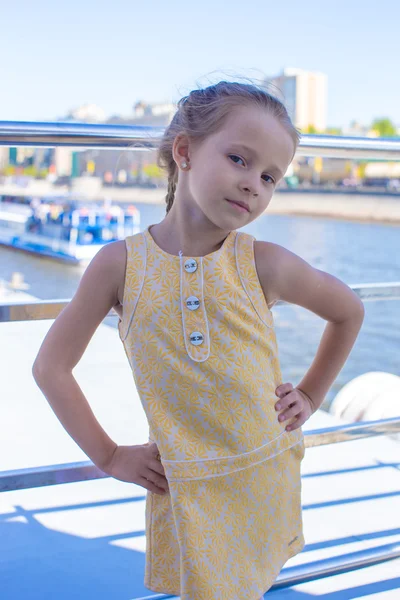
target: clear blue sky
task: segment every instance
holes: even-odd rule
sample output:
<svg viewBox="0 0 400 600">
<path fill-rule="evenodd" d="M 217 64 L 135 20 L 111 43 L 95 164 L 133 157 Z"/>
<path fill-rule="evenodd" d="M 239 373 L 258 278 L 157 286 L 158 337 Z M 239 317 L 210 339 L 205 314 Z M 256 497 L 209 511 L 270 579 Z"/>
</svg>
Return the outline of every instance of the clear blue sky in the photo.
<svg viewBox="0 0 400 600">
<path fill-rule="evenodd" d="M 346 125 L 354 118 L 368 125 L 374 117 L 387 116 L 400 126 L 400 82 L 399 71 L 400 49 L 400 3 L 396 0 L 338 0 L 332 1 L 204 0 L 197 2 L 174 0 L 108 0 L 69 0 L 65 2 L 25 0 L 14 2 L 2 0 L 0 43 L 0 120 L 48 120 L 65 115 L 69 109 L 90 101 L 102 107 L 108 114 L 129 114 L 135 101 L 175 101 L 199 84 L 206 85 L 224 77 L 243 76 L 259 79 L 266 74 L 275 75 L 285 66 L 325 72 L 328 77 L 328 125 Z"/>
</svg>

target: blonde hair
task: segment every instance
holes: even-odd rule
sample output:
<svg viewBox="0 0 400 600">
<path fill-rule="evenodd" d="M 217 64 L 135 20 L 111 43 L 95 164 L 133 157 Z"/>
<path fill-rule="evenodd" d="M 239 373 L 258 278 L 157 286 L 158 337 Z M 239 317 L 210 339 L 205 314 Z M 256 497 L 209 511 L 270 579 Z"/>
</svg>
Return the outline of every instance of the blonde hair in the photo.
<svg viewBox="0 0 400 600">
<path fill-rule="evenodd" d="M 216 132 L 222 125 L 224 120 L 232 108 L 250 103 L 265 109 L 281 123 L 292 137 L 294 144 L 294 153 L 299 143 L 300 134 L 293 124 L 283 103 L 277 98 L 265 90 L 254 85 L 235 82 L 220 81 L 220 82 L 205 88 L 192 91 L 178 102 L 178 108 L 170 124 L 165 131 L 158 150 L 158 165 L 167 171 L 168 177 L 168 187 L 166 196 L 167 214 L 173 205 L 178 177 L 178 169 L 173 157 L 172 149 L 175 138 L 178 134 L 185 133 L 191 139 L 201 142 L 209 135 Z"/>
</svg>

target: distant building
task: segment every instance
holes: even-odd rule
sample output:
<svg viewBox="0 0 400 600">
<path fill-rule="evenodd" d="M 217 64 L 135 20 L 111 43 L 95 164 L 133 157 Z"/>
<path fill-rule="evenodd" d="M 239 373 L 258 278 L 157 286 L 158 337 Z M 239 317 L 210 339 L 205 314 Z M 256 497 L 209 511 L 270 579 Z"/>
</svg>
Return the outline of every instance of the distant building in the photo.
<svg viewBox="0 0 400 600">
<path fill-rule="evenodd" d="M 133 107 L 132 114 L 124 116 L 118 115 L 113 116 L 108 119 L 106 123 L 120 124 L 143 125 L 149 125 L 158 127 L 162 127 L 167 125 L 171 122 L 172 118 L 176 111 L 176 105 L 171 103 L 152 104 L 139 101 Z"/>
<path fill-rule="evenodd" d="M 71 110 L 67 115 L 65 121 L 70 121 L 68 120 L 76 121 L 94 123 L 104 122 L 106 119 L 106 115 L 104 110 L 98 106 L 92 103 L 88 103 L 90 104 L 85 104 Z"/>
<path fill-rule="evenodd" d="M 317 131 L 325 131 L 327 120 L 327 78 L 325 74 L 317 72 L 310 72 L 299 69 L 291 68 L 285 68 L 280 75 L 265 78 L 265 84 L 269 91 L 280 98 L 284 103 L 295 126 L 299 129 L 304 132 L 310 127 L 314 127 Z"/>
<path fill-rule="evenodd" d="M 171 103 L 149 104 L 144 103 L 143 101 L 138 101 L 133 107 L 133 114 L 132 116 L 136 119 L 145 118 L 145 119 L 149 118 L 152 119 L 161 117 L 161 119 L 169 123 L 171 120 L 176 110 L 176 105 Z"/>
<path fill-rule="evenodd" d="M 364 125 L 355 120 L 353 120 L 347 127 L 343 127 L 342 134 L 345 136 L 368 137 L 370 133 L 370 126 Z"/>
<path fill-rule="evenodd" d="M 9 148 L 7 147 L 0 147 L 0 169 L 2 169 L 6 167 L 9 163 Z"/>
<path fill-rule="evenodd" d="M 72 173 L 72 169 L 73 157 L 74 153 L 67 147 L 58 147 L 54 149 L 53 162 L 57 176 L 61 177 L 64 176 L 70 176 Z"/>
</svg>

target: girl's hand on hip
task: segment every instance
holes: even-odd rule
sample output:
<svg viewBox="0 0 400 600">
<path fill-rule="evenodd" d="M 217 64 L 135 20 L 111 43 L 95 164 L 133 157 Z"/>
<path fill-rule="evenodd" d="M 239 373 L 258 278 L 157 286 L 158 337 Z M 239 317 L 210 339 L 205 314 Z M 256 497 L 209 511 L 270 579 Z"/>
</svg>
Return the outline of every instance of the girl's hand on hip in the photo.
<svg viewBox="0 0 400 600">
<path fill-rule="evenodd" d="M 117 446 L 111 459 L 104 472 L 119 480 L 140 485 L 150 491 L 160 495 L 164 495 L 169 492 L 168 484 L 162 464 L 159 457 L 159 453 L 157 445 L 153 442 L 149 442 L 142 445 L 128 446 Z"/>
<path fill-rule="evenodd" d="M 292 422 L 286 426 L 286 431 L 291 431 L 301 427 L 310 417 L 315 411 L 315 409 L 307 395 L 297 388 L 293 388 L 292 383 L 286 383 L 279 385 L 275 392 L 279 399 L 275 405 L 275 409 L 280 412 L 278 419 L 281 423 L 287 420 L 294 418 Z"/>
</svg>

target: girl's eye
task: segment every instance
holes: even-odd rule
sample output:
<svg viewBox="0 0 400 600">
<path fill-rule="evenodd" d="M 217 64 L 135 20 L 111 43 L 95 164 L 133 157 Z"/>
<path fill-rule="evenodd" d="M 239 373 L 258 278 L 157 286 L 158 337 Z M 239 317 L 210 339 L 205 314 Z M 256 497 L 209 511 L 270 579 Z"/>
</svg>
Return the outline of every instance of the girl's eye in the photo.
<svg viewBox="0 0 400 600">
<path fill-rule="evenodd" d="M 231 160 L 237 164 L 239 164 L 239 161 L 243 161 L 242 162 L 244 166 L 244 162 L 243 159 L 236 155 L 232 155 L 233 154 L 229 155 L 229 157 Z"/>
<path fill-rule="evenodd" d="M 266 183 L 273 183 L 273 184 L 275 183 L 274 179 L 270 176 L 266 174 L 265 177 L 264 181 L 266 181 Z M 264 175 L 263 176 L 264 178 Z"/>
<path fill-rule="evenodd" d="M 245 165 L 244 160 L 240 157 L 238 155 L 230 154 L 229 157 L 231 160 L 237 164 L 241 164 L 239 163 L 241 162 L 243 166 Z M 262 176 L 264 181 L 267 183 L 270 183 L 275 184 L 275 181 L 270 175 L 266 174 Z M 264 178 L 265 176 L 265 180 Z"/>
</svg>

